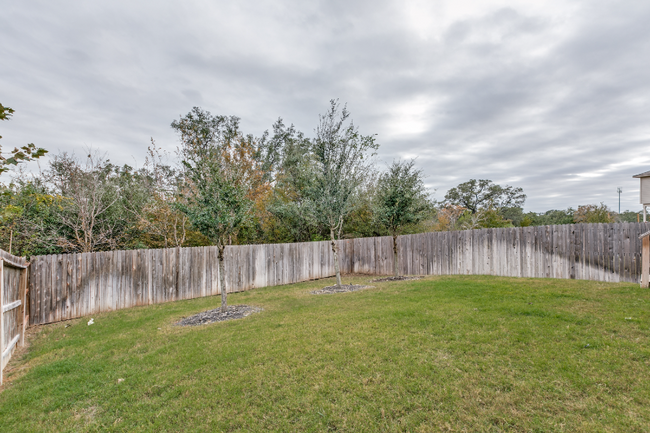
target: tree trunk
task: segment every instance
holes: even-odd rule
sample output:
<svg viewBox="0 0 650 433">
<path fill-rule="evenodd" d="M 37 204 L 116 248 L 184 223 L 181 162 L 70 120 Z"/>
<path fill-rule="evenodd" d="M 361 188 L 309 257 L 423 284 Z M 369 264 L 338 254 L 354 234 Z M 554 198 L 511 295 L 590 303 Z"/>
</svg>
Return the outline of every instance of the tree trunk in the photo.
<svg viewBox="0 0 650 433">
<path fill-rule="evenodd" d="M 225 246 L 219 244 L 218 249 L 219 271 L 219 275 L 221 294 L 221 310 L 224 311 L 227 309 L 227 304 L 226 281 L 225 275 L 224 252 Z"/>
<path fill-rule="evenodd" d="M 398 255 L 397 239 L 397 235 L 393 233 L 393 242 L 394 262 L 394 275 L 395 277 L 399 276 Z"/>
<path fill-rule="evenodd" d="M 331 238 L 331 242 L 334 259 L 334 263 L 337 283 L 337 287 L 342 285 L 341 278 L 339 262 L 338 257 L 338 247 L 337 243 L 335 239 L 335 236 L 333 228 L 330 229 Z"/>
</svg>

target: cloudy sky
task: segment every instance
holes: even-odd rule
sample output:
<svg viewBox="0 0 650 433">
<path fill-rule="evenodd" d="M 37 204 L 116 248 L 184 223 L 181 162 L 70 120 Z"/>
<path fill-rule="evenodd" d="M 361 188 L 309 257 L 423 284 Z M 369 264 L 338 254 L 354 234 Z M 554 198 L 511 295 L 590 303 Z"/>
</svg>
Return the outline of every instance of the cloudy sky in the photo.
<svg viewBox="0 0 650 433">
<path fill-rule="evenodd" d="M 617 209 L 616 187 L 623 187 L 622 209 L 638 210 L 638 181 L 630 176 L 650 169 L 650 2 L 644 0 L 590 1 L 553 0 L 353 1 L 138 1 L 115 0 L 86 2 L 56 1 L 1 2 L 0 14 L 0 102 L 17 110 L 11 121 L 0 124 L 3 148 L 31 142 L 50 150 L 83 153 L 88 146 L 106 151 L 113 162 L 140 165 L 152 137 L 164 148 L 173 152 L 178 140 L 168 124 L 197 105 L 216 114 L 239 115 L 245 132 L 260 136 L 279 116 L 310 136 L 332 97 L 346 103 L 362 133 L 378 135 L 380 161 L 415 157 L 437 199 L 450 188 L 471 178 L 487 178 L 499 183 L 523 187 L 528 196 L 525 209 L 536 211 L 602 202 Z"/>
</svg>

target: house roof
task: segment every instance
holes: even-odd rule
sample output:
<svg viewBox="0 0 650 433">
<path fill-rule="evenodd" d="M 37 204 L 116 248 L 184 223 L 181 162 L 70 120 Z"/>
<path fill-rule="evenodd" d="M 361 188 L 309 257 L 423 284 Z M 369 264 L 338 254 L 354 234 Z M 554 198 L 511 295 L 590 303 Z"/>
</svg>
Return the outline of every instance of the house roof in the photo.
<svg viewBox="0 0 650 433">
<path fill-rule="evenodd" d="M 641 173 L 633 176 L 633 178 L 641 178 L 650 177 L 650 171 L 646 171 L 646 172 Z"/>
</svg>

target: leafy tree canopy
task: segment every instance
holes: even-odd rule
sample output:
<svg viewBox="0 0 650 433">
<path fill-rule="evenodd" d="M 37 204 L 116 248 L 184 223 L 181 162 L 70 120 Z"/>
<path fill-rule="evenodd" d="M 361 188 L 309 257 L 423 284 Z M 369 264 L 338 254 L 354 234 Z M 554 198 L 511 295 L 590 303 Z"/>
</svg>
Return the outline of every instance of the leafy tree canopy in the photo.
<svg viewBox="0 0 650 433">
<path fill-rule="evenodd" d="M 339 236 L 345 217 L 355 208 L 355 194 L 365 178 L 373 168 L 370 158 L 378 146 L 373 136 L 362 136 L 352 121 L 347 121 L 350 115 L 345 106 L 341 109 L 337 100 L 331 100 L 328 112 L 320 117 L 320 122 L 316 130 L 316 137 L 313 141 L 310 149 L 313 160 L 313 180 L 309 188 L 309 197 L 314 204 L 317 217 L 332 233 L 336 232 Z"/>
<path fill-rule="evenodd" d="M 575 223 L 609 223 L 616 222 L 613 213 L 602 201 L 599 205 L 587 205 L 579 206 L 577 210 L 574 213 L 573 217 Z"/>
<path fill-rule="evenodd" d="M 526 198 L 522 188 L 509 186 L 502 186 L 495 184 L 490 180 L 484 179 L 471 179 L 449 190 L 445 196 L 445 202 L 448 204 L 461 206 L 467 209 L 473 214 L 484 208 L 493 208 L 497 210 L 506 207 L 523 206 Z"/>
<path fill-rule="evenodd" d="M 187 215 L 194 227 L 222 249 L 228 242 L 230 236 L 234 235 L 250 219 L 253 202 L 248 196 L 250 186 L 244 176 L 246 171 L 242 164 L 236 164 L 236 154 L 242 143 L 242 135 L 239 129 L 239 118 L 232 116 L 213 116 L 210 112 L 194 107 L 187 115 L 171 123 L 172 128 L 178 132 L 181 142 L 180 154 L 188 183 L 187 202 L 179 204 L 180 209 Z"/>
<path fill-rule="evenodd" d="M 266 148 L 265 167 L 272 167 L 274 186 L 267 209 L 276 221 L 275 227 L 280 229 L 282 238 L 288 242 L 299 242 L 310 241 L 315 236 L 320 237 L 322 226 L 316 217 L 314 204 L 309 195 L 310 190 L 313 186 L 315 161 L 311 154 L 311 141 L 298 131 L 292 125 L 287 128 L 280 119 L 273 125 L 274 135 L 267 141 Z"/>
<path fill-rule="evenodd" d="M 641 220 L 642 222 L 642 213 L 640 212 L 635 212 L 627 210 L 622 212 L 616 216 L 617 222 L 637 222 Z"/>
<path fill-rule="evenodd" d="M 414 160 L 402 162 L 393 162 L 389 169 L 379 177 L 375 200 L 374 215 L 376 223 L 386 228 L 394 236 L 400 234 L 402 228 L 410 224 L 417 224 L 428 216 L 432 206 L 423 179 L 422 170 L 414 170 Z"/>
</svg>

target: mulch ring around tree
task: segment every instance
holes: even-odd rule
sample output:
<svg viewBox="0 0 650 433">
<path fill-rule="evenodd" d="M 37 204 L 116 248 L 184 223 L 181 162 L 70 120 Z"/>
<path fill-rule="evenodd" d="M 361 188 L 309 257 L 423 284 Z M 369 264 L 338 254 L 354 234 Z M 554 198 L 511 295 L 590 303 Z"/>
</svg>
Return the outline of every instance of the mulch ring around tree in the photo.
<svg viewBox="0 0 650 433">
<path fill-rule="evenodd" d="M 372 288 L 374 286 L 360 285 L 353 285 L 346 285 L 336 286 L 338 285 L 324 287 L 324 288 L 310 292 L 312 294 L 318 295 L 323 294 L 328 294 L 341 293 L 352 292 L 368 288 Z"/>
<path fill-rule="evenodd" d="M 263 308 L 245 305 L 234 305 L 232 306 L 227 306 L 225 312 L 220 308 L 202 312 L 183 319 L 175 324 L 177 326 L 195 326 L 224 321 L 244 318 L 254 313 L 262 311 Z"/>
<path fill-rule="evenodd" d="M 411 277 L 403 276 L 391 276 L 393 277 L 389 277 L 372 280 L 372 282 L 385 282 L 396 281 L 415 280 L 420 279 L 423 277 L 417 276 L 409 276 Z"/>
</svg>

